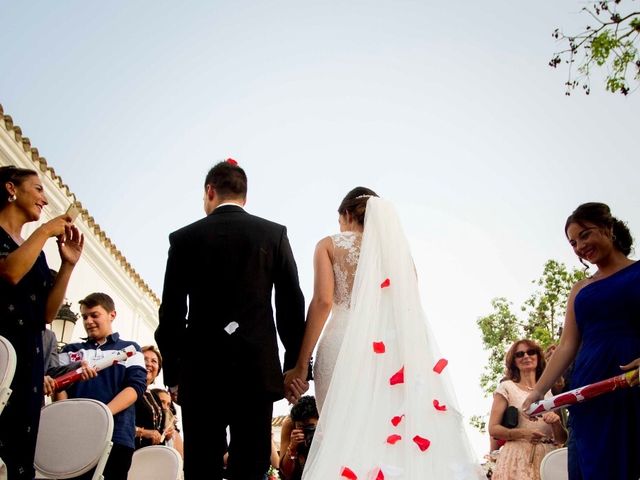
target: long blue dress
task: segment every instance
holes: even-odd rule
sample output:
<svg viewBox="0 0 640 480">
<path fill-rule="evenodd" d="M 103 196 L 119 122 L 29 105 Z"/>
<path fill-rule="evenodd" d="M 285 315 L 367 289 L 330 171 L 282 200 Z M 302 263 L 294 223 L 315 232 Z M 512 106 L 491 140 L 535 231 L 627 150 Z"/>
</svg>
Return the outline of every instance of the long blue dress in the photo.
<svg viewBox="0 0 640 480">
<path fill-rule="evenodd" d="M 12 480 L 31 479 L 35 476 L 33 464 L 43 396 L 43 378 L 44 374 L 42 332 L 45 327 L 45 311 L 48 295 L 53 282 L 43 251 L 41 252 L 33 266 L 17 285 L 12 285 L 0 278 L 0 334 L 11 342 L 17 353 L 17 368 L 11 385 L 12 393 L 6 406 L 0 417 L 0 456 L 7 465 L 8 478 Z M 7 256 L 19 247 L 10 236 L 0 227 L 0 256 Z"/>
<path fill-rule="evenodd" d="M 582 345 L 576 359 L 571 379 L 572 388 L 576 388 L 621 374 L 619 366 L 627 364 L 640 356 L 640 262 L 635 262 L 612 275 L 583 287 L 575 298 L 575 313 L 577 325 L 582 337 Z M 640 386 L 604 394 L 570 408 L 571 428 L 582 477 L 572 476 L 571 480 L 611 479 L 636 480 L 640 477 Z"/>
</svg>

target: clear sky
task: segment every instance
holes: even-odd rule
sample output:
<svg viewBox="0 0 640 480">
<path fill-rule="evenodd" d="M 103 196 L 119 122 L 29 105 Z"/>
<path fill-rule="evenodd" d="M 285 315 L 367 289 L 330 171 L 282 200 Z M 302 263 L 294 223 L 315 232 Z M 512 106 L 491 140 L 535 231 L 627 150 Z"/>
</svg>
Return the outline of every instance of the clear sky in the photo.
<svg viewBox="0 0 640 480">
<path fill-rule="evenodd" d="M 558 26 L 572 32 L 588 23 L 579 0 L 558 0 L 553 2 L 385 0 L 164 1 L 158 0 L 87 2 L 83 0 L 11 2 L 0 0 L 0 102 L 145 280 L 161 294 L 169 232 L 202 217 L 202 183 L 209 166 L 227 157 L 236 158 L 249 174 L 248 211 L 287 225 L 306 298 L 312 294 L 312 253 L 317 240 L 338 230 L 336 208 L 346 192 L 358 184 L 370 187 L 396 204 L 413 247 L 425 305 L 467 416 L 487 411 L 491 400 L 483 398 L 477 382 L 485 359 L 475 321 L 490 311 L 490 299 L 504 295 L 518 304 L 529 295 L 546 259 L 553 258 L 578 266 L 563 235 L 564 219 L 580 202 L 606 201 L 638 236 L 640 229 L 637 135 L 638 92 L 627 98 L 604 93 L 602 76 L 594 76 L 591 95 L 564 96 L 565 67 L 554 70 L 546 64 L 559 46 L 550 34 Z M 479 456 L 487 450 L 488 438 L 471 434 Z M 286 413 L 287 407 L 279 403 L 275 413 Z"/>
</svg>

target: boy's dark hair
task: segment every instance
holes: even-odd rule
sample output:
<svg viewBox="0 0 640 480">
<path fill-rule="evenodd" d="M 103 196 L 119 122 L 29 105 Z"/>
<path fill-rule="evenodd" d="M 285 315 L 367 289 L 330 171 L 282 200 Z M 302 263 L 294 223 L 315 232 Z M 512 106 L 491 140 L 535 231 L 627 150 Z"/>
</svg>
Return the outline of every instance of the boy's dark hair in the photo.
<svg viewBox="0 0 640 480">
<path fill-rule="evenodd" d="M 83 299 L 79 301 L 79 304 L 88 308 L 92 308 L 97 306 L 101 306 L 103 308 L 108 312 L 112 312 L 115 311 L 115 305 L 113 299 L 108 295 L 104 293 L 99 292 L 95 292 L 88 295 Z"/>
<path fill-rule="evenodd" d="M 295 405 L 291 408 L 291 412 L 290 414 L 291 418 L 294 422 L 299 421 L 303 421 L 312 418 L 319 418 L 319 413 L 317 409 L 315 397 L 313 396 L 302 396 Z"/>
<path fill-rule="evenodd" d="M 222 199 L 239 198 L 245 199 L 247 192 L 247 177 L 243 169 L 234 163 L 227 161 L 223 161 L 213 166 L 209 171 L 206 177 L 204 186 L 206 190 L 207 185 L 211 185 Z"/>
</svg>

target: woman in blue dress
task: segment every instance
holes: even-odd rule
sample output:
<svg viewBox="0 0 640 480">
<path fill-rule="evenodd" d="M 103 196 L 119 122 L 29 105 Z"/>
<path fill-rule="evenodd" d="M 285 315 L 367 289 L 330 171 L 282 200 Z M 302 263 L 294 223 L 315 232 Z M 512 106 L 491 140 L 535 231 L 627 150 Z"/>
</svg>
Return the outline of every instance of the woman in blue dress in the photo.
<svg viewBox="0 0 640 480">
<path fill-rule="evenodd" d="M 11 342 L 17 353 L 17 366 L 11 386 L 12 394 L 0 418 L 0 456 L 7 466 L 8 476 L 11 480 L 34 478 L 33 464 L 43 393 L 44 371 L 42 333 L 46 323 L 51 322 L 62 303 L 71 273 L 80 256 L 83 245 L 83 237 L 67 215 L 61 215 L 41 225 L 25 240 L 22 236 L 22 227 L 29 222 L 38 221 L 47 202 L 42 182 L 35 171 L 12 166 L 0 167 L 0 334 Z M 47 240 L 56 236 L 62 264 L 54 282 L 42 250 Z"/>
<path fill-rule="evenodd" d="M 570 244 L 582 263 L 588 262 L 598 268 L 594 274 L 574 285 L 568 300 L 565 324 L 560 342 L 545 371 L 524 403 L 523 408 L 540 399 L 573 361 L 571 388 L 576 388 L 618 375 L 624 371 L 640 367 L 640 263 L 629 258 L 633 239 L 625 223 L 612 216 L 608 206 L 601 203 L 586 203 L 578 207 L 566 221 L 565 232 Z M 640 476 L 640 387 L 614 391 L 570 407 L 570 480 L 610 479 L 637 480 Z"/>
</svg>

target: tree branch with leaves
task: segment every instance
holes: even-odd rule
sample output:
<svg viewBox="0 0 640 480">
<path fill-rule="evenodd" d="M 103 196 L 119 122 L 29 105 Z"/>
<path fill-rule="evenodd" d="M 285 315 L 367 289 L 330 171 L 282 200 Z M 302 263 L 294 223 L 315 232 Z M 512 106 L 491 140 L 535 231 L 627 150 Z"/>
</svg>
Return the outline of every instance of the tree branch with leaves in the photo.
<svg viewBox="0 0 640 480">
<path fill-rule="evenodd" d="M 564 61 L 569 67 L 566 95 L 570 95 L 575 88 L 581 87 L 587 95 L 591 90 L 590 79 L 593 68 L 606 68 L 606 90 L 614 93 L 619 92 L 625 95 L 630 94 L 632 84 L 640 82 L 640 54 L 638 47 L 640 36 L 640 11 L 623 11 L 622 4 L 628 8 L 634 0 L 602 0 L 581 9 L 594 20 L 594 25 L 587 25 L 583 31 L 575 35 L 567 35 L 559 29 L 554 30 L 553 37 L 560 41 L 568 43 L 568 47 L 555 53 L 548 65 L 555 68 Z"/>
</svg>

